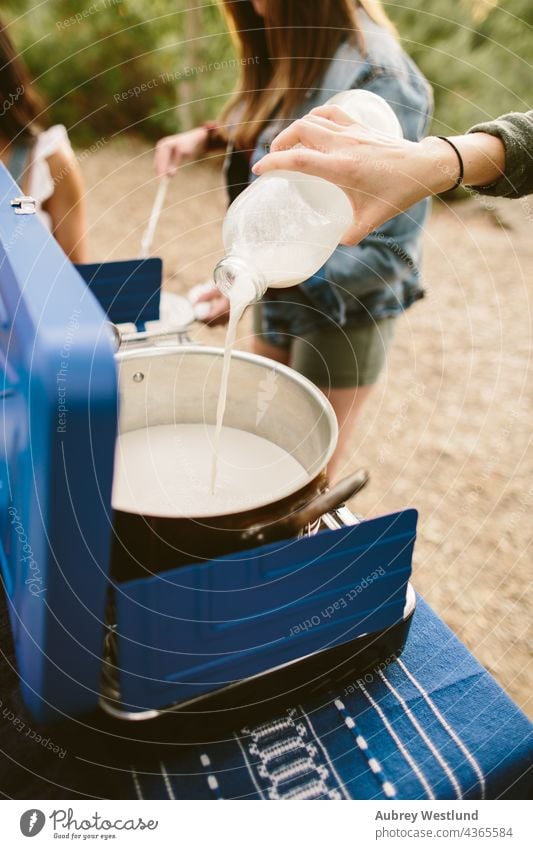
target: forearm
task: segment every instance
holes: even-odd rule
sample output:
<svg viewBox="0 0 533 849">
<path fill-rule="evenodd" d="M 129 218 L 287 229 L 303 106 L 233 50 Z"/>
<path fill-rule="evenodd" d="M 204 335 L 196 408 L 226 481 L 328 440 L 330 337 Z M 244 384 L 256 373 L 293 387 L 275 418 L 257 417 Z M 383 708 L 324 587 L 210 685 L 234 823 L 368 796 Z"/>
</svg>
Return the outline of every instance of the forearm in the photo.
<svg viewBox="0 0 533 849">
<path fill-rule="evenodd" d="M 73 263 L 78 263 L 87 262 L 88 254 L 86 231 L 86 224 L 84 212 L 78 208 L 68 213 L 53 229 L 53 234 L 63 250 Z"/>
<path fill-rule="evenodd" d="M 474 188 L 487 186 L 500 179 L 505 169 L 505 147 L 499 138 L 483 133 L 476 133 L 449 137 L 459 151 L 463 160 L 464 168 L 463 184 Z M 424 186 L 429 194 L 437 194 L 453 188 L 459 176 L 460 168 L 458 156 L 450 144 L 436 137 L 429 137 L 420 143 L 418 157 L 420 168 L 418 176 L 422 192 Z"/>
<path fill-rule="evenodd" d="M 486 125 L 479 125 L 463 135 L 449 137 L 459 152 L 464 165 L 463 175 L 458 154 L 448 141 L 431 136 L 419 142 L 383 136 L 356 122 L 347 121 L 345 114 L 335 106 L 326 106 L 295 122 L 274 140 L 271 152 L 253 167 L 254 174 L 260 175 L 277 168 L 300 171 L 331 181 L 344 190 L 352 202 L 354 213 L 353 224 L 342 240 L 346 244 L 356 244 L 385 222 L 427 197 L 453 189 L 461 176 L 463 185 L 485 194 L 518 197 L 533 192 L 533 113 L 508 115 Z"/>
<path fill-rule="evenodd" d="M 79 167 L 71 152 L 57 152 L 48 159 L 51 175 L 55 183 L 55 190 L 46 203 L 46 209 L 51 219 L 53 234 L 65 253 L 74 262 L 85 262 L 87 258 L 87 223 L 84 187 Z"/>
<path fill-rule="evenodd" d="M 497 177 L 482 190 L 485 194 L 518 198 L 533 192 L 533 110 L 525 113 L 511 113 L 504 115 L 493 121 L 477 125 L 469 131 L 469 135 L 475 137 L 479 134 L 489 135 L 505 148 L 505 157 L 504 174 Z"/>
<path fill-rule="evenodd" d="M 490 122 L 477 125 L 462 136 L 450 137 L 460 152 L 464 163 L 464 184 L 485 194 L 517 198 L 533 192 L 533 111 L 525 113 L 510 113 Z M 458 172 L 458 157 L 448 143 L 429 137 L 422 144 L 420 151 L 420 162 L 424 162 L 424 153 L 427 160 L 427 181 L 433 192 L 437 193 L 452 187 Z M 431 168 L 437 169 L 432 174 Z"/>
</svg>

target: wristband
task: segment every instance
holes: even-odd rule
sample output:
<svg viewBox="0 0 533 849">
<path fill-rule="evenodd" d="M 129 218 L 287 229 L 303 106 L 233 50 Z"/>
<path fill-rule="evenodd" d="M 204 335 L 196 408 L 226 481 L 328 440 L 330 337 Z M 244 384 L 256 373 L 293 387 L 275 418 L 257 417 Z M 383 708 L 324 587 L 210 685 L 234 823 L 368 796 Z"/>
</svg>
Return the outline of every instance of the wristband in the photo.
<svg viewBox="0 0 533 849">
<path fill-rule="evenodd" d="M 455 190 L 462 184 L 464 177 L 464 162 L 461 154 L 458 148 L 449 138 L 442 136 L 437 136 L 437 138 L 441 140 L 446 142 L 455 152 L 457 156 L 459 163 L 459 175 L 454 185 L 451 189 L 451 191 Z"/>
</svg>

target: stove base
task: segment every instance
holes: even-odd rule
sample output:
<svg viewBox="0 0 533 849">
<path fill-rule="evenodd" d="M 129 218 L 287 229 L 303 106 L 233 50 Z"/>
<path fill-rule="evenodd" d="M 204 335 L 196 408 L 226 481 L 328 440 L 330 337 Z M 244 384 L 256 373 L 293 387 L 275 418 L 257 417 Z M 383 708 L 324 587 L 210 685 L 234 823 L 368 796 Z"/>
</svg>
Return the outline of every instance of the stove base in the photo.
<svg viewBox="0 0 533 849">
<path fill-rule="evenodd" d="M 416 605 L 416 598 L 413 588 L 409 583 L 403 619 L 386 630 L 364 635 L 347 643 L 313 654 L 249 679 L 243 680 L 185 703 L 158 710 L 131 712 L 122 709 L 119 700 L 102 694 L 100 706 L 108 716 L 106 722 L 119 736 L 126 739 L 131 735 L 137 743 L 166 740 L 183 740 L 189 743 L 200 742 L 214 742 L 242 727 L 274 716 L 312 694 L 326 693 L 334 687 L 338 692 L 339 686 L 358 688 L 360 679 L 367 676 L 393 662 L 401 653 L 405 644 Z"/>
</svg>

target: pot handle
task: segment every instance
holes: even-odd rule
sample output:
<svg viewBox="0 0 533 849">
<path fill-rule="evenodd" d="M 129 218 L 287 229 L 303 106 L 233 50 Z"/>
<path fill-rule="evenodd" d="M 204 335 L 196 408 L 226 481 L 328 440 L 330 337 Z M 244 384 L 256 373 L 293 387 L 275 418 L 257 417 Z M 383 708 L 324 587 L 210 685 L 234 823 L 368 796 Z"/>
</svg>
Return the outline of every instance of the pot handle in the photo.
<svg viewBox="0 0 533 849">
<path fill-rule="evenodd" d="M 313 523 L 326 513 L 339 507 L 364 488 L 370 477 L 367 470 L 361 469 L 343 479 L 330 489 L 321 493 L 299 510 L 276 523 L 276 535 L 280 538 L 289 537 L 296 534 L 307 525 Z M 247 529 L 242 535 L 243 540 L 258 535 L 264 530 L 264 526 L 256 526 Z"/>
</svg>

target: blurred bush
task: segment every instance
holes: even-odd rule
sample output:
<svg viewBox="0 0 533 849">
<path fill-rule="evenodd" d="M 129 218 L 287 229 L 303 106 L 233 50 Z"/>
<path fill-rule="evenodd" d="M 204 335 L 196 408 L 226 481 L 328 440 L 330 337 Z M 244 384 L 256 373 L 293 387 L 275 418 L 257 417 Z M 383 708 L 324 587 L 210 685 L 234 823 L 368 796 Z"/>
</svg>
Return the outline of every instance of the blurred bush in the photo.
<svg viewBox="0 0 533 849">
<path fill-rule="evenodd" d="M 431 0 L 403 0 L 384 4 L 399 31 L 403 47 L 419 65 L 434 87 L 435 99 L 435 119 L 433 131 L 439 134 L 461 132 L 475 123 L 513 110 L 522 111 L 532 107 L 531 94 L 533 87 L 533 0 Z"/>
<path fill-rule="evenodd" d="M 236 84 L 239 69 L 231 62 L 234 53 L 216 2 L 207 0 L 139 0 L 48 0 L 44 4 L 29 0 L 4 0 L 3 7 L 12 23 L 9 30 L 30 67 L 38 87 L 49 103 L 49 120 L 64 123 L 77 143 L 88 143 L 102 137 L 132 130 L 150 140 L 215 116 L 225 98 Z M 403 45 L 433 83 L 436 99 L 436 129 L 443 133 L 459 131 L 477 121 L 513 109 L 526 109 L 531 95 L 533 73 L 530 65 L 533 17 L 533 0 L 390 0 L 383 4 L 398 27 Z"/>
<path fill-rule="evenodd" d="M 5 0 L 3 8 L 11 36 L 29 67 L 37 87 L 49 106 L 47 119 L 65 124 L 78 145 L 130 130 L 152 139 L 215 115 L 219 109 L 225 94 L 234 88 L 236 76 L 235 68 L 218 66 L 232 58 L 232 49 L 217 8 L 213 6 L 191 12 L 185 10 L 192 4 L 171 0 L 52 0 L 36 5 L 33 0 Z"/>
</svg>

